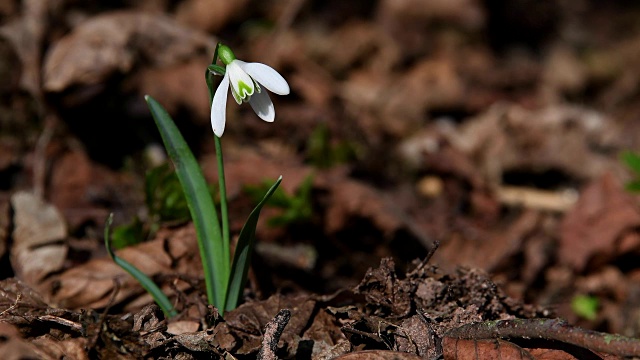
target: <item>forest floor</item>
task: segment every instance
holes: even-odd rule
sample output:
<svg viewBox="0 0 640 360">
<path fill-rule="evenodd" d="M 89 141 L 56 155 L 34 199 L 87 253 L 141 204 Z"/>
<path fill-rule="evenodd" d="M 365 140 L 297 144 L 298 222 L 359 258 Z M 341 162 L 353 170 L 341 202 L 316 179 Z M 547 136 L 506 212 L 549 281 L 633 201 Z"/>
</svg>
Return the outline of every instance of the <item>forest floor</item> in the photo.
<svg viewBox="0 0 640 360">
<path fill-rule="evenodd" d="M 640 267 L 640 199 L 633 189 L 640 164 L 629 152 L 640 151 L 640 6 L 632 1 L 567 0 L 562 2 L 453 0 L 306 1 L 243 0 L 123 1 L 107 5 L 97 1 L 9 0 L 0 4 L 0 352 L 10 359 L 200 359 L 332 359 L 599 359 L 640 358 Z M 219 40 L 230 46 L 240 60 L 269 64 L 288 80 L 292 94 L 272 97 L 276 111 L 275 123 L 262 122 L 248 106 L 229 102 L 223 142 L 232 234 L 237 235 L 260 195 L 281 174 L 284 180 L 275 200 L 265 207 L 256 232 L 257 244 L 242 305 L 222 315 L 207 302 L 195 231 L 143 96 L 149 94 L 167 109 L 188 141 L 211 185 L 218 179 L 205 71 Z M 114 214 L 114 242 L 119 254 L 155 280 L 176 305 L 180 315 L 167 319 L 140 286 L 110 259 L 104 247 L 103 228 L 110 212 Z"/>
</svg>

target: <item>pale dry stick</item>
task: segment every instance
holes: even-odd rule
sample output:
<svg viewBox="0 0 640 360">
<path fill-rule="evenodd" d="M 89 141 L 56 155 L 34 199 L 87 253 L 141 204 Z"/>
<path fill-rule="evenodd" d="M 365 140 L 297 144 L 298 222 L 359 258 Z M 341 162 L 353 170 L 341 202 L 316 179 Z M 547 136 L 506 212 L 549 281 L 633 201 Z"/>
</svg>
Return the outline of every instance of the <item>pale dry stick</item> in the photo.
<svg viewBox="0 0 640 360">
<path fill-rule="evenodd" d="M 79 333 L 82 334 L 84 331 L 82 324 L 73 321 L 60 317 L 52 315 L 44 315 L 40 316 L 36 316 L 35 319 L 39 321 L 53 322 L 67 327 L 74 330 Z"/>
</svg>

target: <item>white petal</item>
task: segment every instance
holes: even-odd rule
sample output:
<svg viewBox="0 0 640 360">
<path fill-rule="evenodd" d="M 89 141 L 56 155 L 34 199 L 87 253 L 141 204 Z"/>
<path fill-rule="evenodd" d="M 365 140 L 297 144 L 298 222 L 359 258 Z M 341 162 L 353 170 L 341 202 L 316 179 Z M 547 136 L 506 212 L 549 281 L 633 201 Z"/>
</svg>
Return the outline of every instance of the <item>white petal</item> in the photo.
<svg viewBox="0 0 640 360">
<path fill-rule="evenodd" d="M 211 114 L 211 123 L 215 136 L 221 137 L 223 133 L 225 128 L 226 116 L 226 111 L 227 97 L 229 89 L 229 77 L 228 73 L 226 73 L 215 92 L 212 103 Z"/>
<path fill-rule="evenodd" d="M 290 91 L 287 81 L 274 69 L 262 63 L 247 63 L 236 59 L 237 64 L 258 83 L 274 93 L 280 95 L 288 95 Z"/>
<path fill-rule="evenodd" d="M 269 122 L 273 122 L 275 118 L 275 109 L 273 103 L 270 98 L 266 91 L 263 91 L 259 93 L 256 92 L 251 98 L 249 102 L 256 114 L 263 120 Z"/>
<path fill-rule="evenodd" d="M 249 97 L 254 94 L 255 87 L 253 80 L 239 65 L 239 60 L 235 60 L 226 66 L 226 72 L 229 76 L 230 82 L 233 89 L 240 99 L 245 100 Z"/>
</svg>

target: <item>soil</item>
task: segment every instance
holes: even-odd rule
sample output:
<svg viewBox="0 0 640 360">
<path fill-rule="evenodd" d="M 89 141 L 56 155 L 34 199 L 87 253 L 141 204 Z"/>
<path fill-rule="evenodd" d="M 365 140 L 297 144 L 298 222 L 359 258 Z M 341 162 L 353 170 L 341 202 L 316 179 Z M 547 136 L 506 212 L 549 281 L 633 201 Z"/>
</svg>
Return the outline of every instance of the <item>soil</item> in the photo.
<svg viewBox="0 0 640 360">
<path fill-rule="evenodd" d="M 8 0 L 0 5 L 0 351 L 6 359 L 544 359 L 640 359 L 640 199 L 637 195 L 640 161 L 629 154 L 640 151 L 640 66 L 640 6 L 632 1 L 565 0 L 561 2 L 453 0 L 305 1 L 161 1 L 147 0 L 106 3 L 91 1 Z M 150 94 L 172 115 L 212 185 L 218 180 L 208 92 L 203 76 L 218 42 L 229 45 L 240 60 L 269 64 L 289 81 L 291 95 L 271 95 L 276 111 L 275 123 L 262 122 L 247 104 L 228 103 L 223 144 L 231 230 L 235 242 L 245 220 L 269 184 L 283 175 L 278 200 L 267 204 L 258 223 L 256 250 L 241 306 L 224 314 L 208 303 L 195 231 L 144 97 Z M 109 258 L 104 243 L 105 220 L 113 212 L 116 252 L 152 278 L 174 302 L 179 315 L 168 319 L 137 282 Z"/>
</svg>

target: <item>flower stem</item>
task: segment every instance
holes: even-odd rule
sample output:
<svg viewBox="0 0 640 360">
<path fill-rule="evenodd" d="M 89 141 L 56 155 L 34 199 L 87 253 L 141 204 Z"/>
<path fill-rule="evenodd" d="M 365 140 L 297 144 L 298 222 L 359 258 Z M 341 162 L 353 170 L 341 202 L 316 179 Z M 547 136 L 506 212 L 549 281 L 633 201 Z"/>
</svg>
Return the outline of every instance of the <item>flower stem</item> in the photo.
<svg viewBox="0 0 640 360">
<path fill-rule="evenodd" d="M 230 257 L 230 235 L 227 200 L 226 185 L 223 156 L 220 137 L 214 135 L 215 143 L 215 149 L 217 161 L 219 192 L 221 219 L 222 240 L 224 264 L 223 268 L 226 272 L 223 276 L 227 283 L 224 284 L 226 290 L 231 272 Z M 213 80 L 213 75 L 208 67 L 205 71 L 205 78 L 209 92 L 210 106 L 213 100 L 214 91 Z M 216 47 L 211 65 L 224 71 L 224 68 L 216 66 L 218 59 L 218 51 L 221 45 L 219 42 Z M 223 312 L 225 308 L 225 304 L 218 310 Z M 227 294 L 224 296 L 226 301 Z"/>
<path fill-rule="evenodd" d="M 226 186 L 222 148 L 221 143 L 221 139 L 217 136 L 214 135 L 215 141 L 215 148 L 217 161 L 220 204 L 221 218 L 223 241 L 223 250 L 226 256 L 225 257 L 226 263 L 224 267 L 230 270 L 230 236 L 227 201 Z"/>
</svg>

